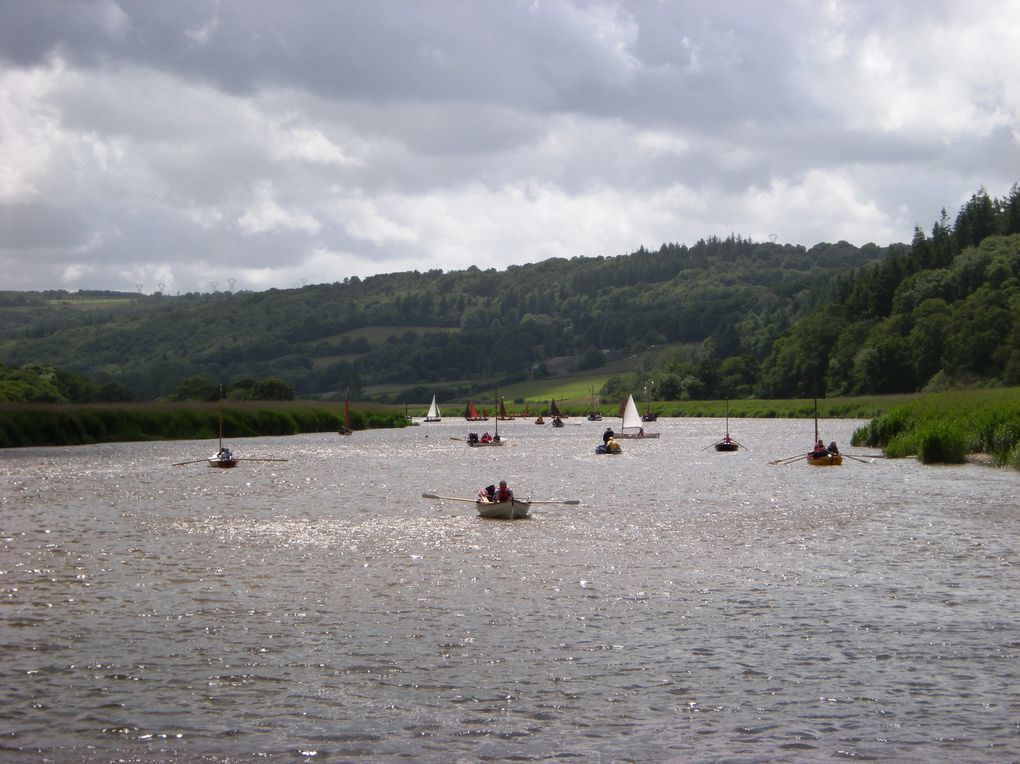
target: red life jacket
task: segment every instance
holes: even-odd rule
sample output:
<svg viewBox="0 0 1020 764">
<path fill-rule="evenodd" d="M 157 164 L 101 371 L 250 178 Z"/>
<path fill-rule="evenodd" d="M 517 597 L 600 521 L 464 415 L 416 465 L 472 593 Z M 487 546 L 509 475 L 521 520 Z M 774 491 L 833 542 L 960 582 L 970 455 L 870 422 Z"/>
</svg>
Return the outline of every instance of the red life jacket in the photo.
<svg viewBox="0 0 1020 764">
<path fill-rule="evenodd" d="M 500 502 L 510 501 L 512 498 L 512 491 L 508 488 L 504 488 L 502 487 L 497 490 L 496 500 Z"/>
</svg>

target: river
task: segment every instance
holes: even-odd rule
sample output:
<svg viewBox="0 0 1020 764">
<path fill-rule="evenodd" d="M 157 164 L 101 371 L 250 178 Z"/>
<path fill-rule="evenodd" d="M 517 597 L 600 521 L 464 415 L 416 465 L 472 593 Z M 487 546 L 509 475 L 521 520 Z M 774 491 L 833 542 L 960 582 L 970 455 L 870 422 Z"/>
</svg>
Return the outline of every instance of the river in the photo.
<svg viewBox="0 0 1020 764">
<path fill-rule="evenodd" d="M 811 420 L 730 420 L 730 433 L 747 448 L 727 455 L 709 448 L 724 432 L 720 419 L 663 419 L 651 426 L 661 439 L 624 442 L 621 456 L 594 455 L 604 424 L 570 419 L 561 430 L 523 420 L 499 423 L 503 448 L 467 448 L 468 423 L 452 419 L 406 429 L 231 440 L 239 466 L 229 471 L 171 464 L 211 454 L 208 441 L 138 443 L 0 451 L 0 759 L 6 761 L 240 761 L 793 762 L 826 760 L 999 762 L 1020 760 L 1020 474 L 977 465 L 924 466 L 913 460 L 887 460 L 848 445 L 857 421 L 823 421 L 821 435 L 863 458 L 824 468 L 768 462 L 807 451 L 814 431 Z M 527 521 L 483 520 L 468 503 L 423 499 L 422 492 L 467 497 L 504 477 L 521 498 L 581 500 L 579 506 L 535 505 Z"/>
</svg>

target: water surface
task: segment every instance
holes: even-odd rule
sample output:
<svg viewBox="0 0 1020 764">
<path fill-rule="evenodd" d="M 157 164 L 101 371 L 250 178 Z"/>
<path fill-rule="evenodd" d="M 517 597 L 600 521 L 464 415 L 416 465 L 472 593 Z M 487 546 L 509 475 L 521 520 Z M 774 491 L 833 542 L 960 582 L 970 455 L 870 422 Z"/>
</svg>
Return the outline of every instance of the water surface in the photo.
<svg viewBox="0 0 1020 764">
<path fill-rule="evenodd" d="M 210 443 L 170 442 L 0 451 L 0 755 L 6 761 L 206 760 L 415 761 L 805 761 L 832 760 L 1001 762 L 1020 759 L 1020 623 L 1018 474 L 979 466 L 925 467 L 912 460 L 847 460 L 839 469 L 767 463 L 809 449 L 812 421 L 730 420 L 731 434 L 749 449 L 722 455 L 708 447 L 724 433 L 721 419 L 661 419 L 658 440 L 624 442 L 621 456 L 595 456 L 604 424 L 573 420 L 560 430 L 522 420 L 499 423 L 504 448 L 467 448 L 468 423 L 449 420 L 402 430 L 231 440 L 239 457 L 287 458 L 287 462 L 242 461 L 233 471 L 170 464 L 208 455 Z M 504 477 L 520 497 L 581 499 L 581 506 L 536 506 L 526 521 L 483 521 L 469 504 L 422 499 L 421 492 L 464 497 Z M 848 439 L 857 422 L 823 422 L 822 436 L 854 454 Z"/>
</svg>

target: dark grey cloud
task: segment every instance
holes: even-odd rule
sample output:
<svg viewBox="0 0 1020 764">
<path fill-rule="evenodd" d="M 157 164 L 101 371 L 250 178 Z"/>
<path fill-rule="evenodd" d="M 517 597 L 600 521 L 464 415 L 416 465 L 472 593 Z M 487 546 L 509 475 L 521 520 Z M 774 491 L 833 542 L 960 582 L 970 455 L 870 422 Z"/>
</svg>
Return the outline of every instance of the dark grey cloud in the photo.
<svg viewBox="0 0 1020 764">
<path fill-rule="evenodd" d="M 1011 74 L 1020 62 L 1020 10 L 1005 0 L 969 4 L 807 3 L 448 0 L 362 2 L 237 0 L 161 3 L 120 0 L 5 2 L 0 5 L 0 260 L 10 288 L 79 287 L 205 289 L 233 278 L 238 288 L 264 288 L 410 268 L 461 268 L 474 263 L 502 266 L 556 255 L 607 254 L 733 232 L 806 244 L 843 238 L 859 243 L 904 240 L 982 186 L 1003 195 L 1020 176 L 1020 89 Z"/>
</svg>

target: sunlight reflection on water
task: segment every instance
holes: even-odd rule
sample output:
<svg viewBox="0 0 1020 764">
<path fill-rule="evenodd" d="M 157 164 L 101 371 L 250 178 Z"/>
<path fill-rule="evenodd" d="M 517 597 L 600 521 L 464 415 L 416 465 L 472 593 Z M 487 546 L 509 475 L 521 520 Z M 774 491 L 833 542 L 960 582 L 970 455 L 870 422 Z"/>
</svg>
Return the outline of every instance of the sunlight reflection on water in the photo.
<svg viewBox="0 0 1020 764">
<path fill-rule="evenodd" d="M 170 464 L 205 455 L 205 442 L 118 444 L 66 449 L 21 449 L 2 453 L 1 699 L 7 721 L 0 751 L 74 760 L 284 757 L 444 760 L 461 759 L 693 761 L 725 759 L 785 761 L 852 756 L 874 760 L 1016 759 L 1019 628 L 1013 613 L 1019 592 L 1018 547 L 1017 474 L 972 466 L 931 468 L 909 461 L 873 460 L 827 469 L 767 463 L 806 448 L 811 422 L 740 420 L 729 424 L 747 450 L 725 455 L 706 449 L 721 432 L 721 420 L 663 420 L 658 441 L 624 441 L 622 456 L 595 456 L 604 423 L 573 423 L 559 431 L 520 420 L 499 424 L 505 447 L 468 449 L 466 423 L 452 421 L 395 431 L 238 440 L 230 444 L 243 462 L 231 471 Z M 581 506 L 535 505 L 526 522 L 483 521 L 470 504 L 421 498 L 423 492 L 463 497 L 505 477 L 521 498 L 582 500 Z M 848 451 L 852 421 L 822 424 Z M 287 462 L 243 461 L 247 457 L 286 458 Z"/>
</svg>

